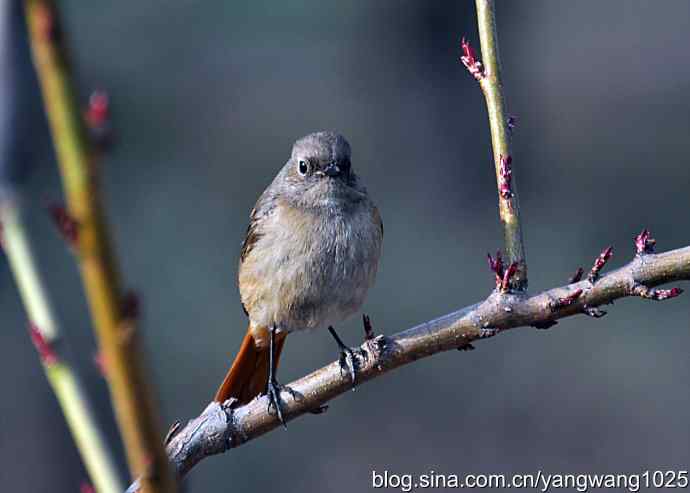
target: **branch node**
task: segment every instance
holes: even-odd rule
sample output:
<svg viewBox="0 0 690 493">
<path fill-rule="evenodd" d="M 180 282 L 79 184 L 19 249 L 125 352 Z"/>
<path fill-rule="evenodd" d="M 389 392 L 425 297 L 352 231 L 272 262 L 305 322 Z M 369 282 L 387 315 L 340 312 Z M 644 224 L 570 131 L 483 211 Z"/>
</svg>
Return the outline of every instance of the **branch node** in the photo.
<svg viewBox="0 0 690 493">
<path fill-rule="evenodd" d="M 502 199 L 507 201 L 513 197 L 512 186 L 511 188 L 512 172 L 512 157 L 509 155 L 506 156 L 500 155 L 499 190 L 499 194 Z"/>
<path fill-rule="evenodd" d="M 683 293 L 683 289 L 676 287 L 669 289 L 661 289 L 651 288 L 639 283 L 635 283 L 631 291 L 633 295 L 646 299 L 661 301 L 677 297 L 678 296 Z"/>
<path fill-rule="evenodd" d="M 588 280 L 592 285 L 596 282 L 599 277 L 599 274 L 601 270 L 606 264 L 613 254 L 613 250 L 612 246 L 608 246 L 610 247 L 605 248 L 601 253 L 596 259 L 593 265 L 588 276 Z"/>
<path fill-rule="evenodd" d="M 29 322 L 28 327 L 31 339 L 36 349 L 43 364 L 49 366 L 59 363 L 59 358 L 52 342 L 47 339 L 40 330 L 33 322 Z"/>
<path fill-rule="evenodd" d="M 462 53 L 460 60 L 470 73 L 477 81 L 481 81 L 485 76 L 485 72 L 482 63 L 478 59 L 474 50 L 469 42 L 463 37 L 461 41 L 461 49 Z"/>
<path fill-rule="evenodd" d="M 636 252 L 638 256 L 646 254 L 654 253 L 654 249 L 656 244 L 656 239 L 651 238 L 651 234 L 649 230 L 645 228 L 640 234 L 635 237 L 635 242 Z"/>
<path fill-rule="evenodd" d="M 499 292 L 504 294 L 510 292 L 510 282 L 517 272 L 519 263 L 515 262 L 509 265 L 507 269 L 504 269 L 504 265 L 500 250 L 496 252 L 496 258 L 487 253 L 489 268 L 495 275 L 495 282 L 496 288 Z"/>
<path fill-rule="evenodd" d="M 49 211 L 58 230 L 63 239 L 72 249 L 76 249 L 78 244 L 79 230 L 79 225 L 76 219 L 69 214 L 64 206 L 56 203 L 49 206 Z"/>
<path fill-rule="evenodd" d="M 554 312 L 564 307 L 570 306 L 578 300 L 583 293 L 583 289 L 577 289 L 570 294 L 564 297 L 558 299 L 549 303 L 549 307 L 553 313 Z"/>
</svg>

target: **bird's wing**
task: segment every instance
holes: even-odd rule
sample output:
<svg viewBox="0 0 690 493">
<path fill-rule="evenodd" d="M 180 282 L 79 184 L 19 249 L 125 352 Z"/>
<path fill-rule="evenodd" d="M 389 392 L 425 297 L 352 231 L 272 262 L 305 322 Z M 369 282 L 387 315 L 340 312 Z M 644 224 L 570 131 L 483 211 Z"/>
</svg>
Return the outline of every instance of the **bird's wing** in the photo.
<svg viewBox="0 0 690 493">
<path fill-rule="evenodd" d="M 240 256 L 240 264 L 242 264 L 262 235 L 261 230 L 262 223 L 275 209 L 275 197 L 266 190 L 260 197 L 250 214 L 250 220 L 242 246 Z"/>
<path fill-rule="evenodd" d="M 251 253 L 254 247 L 263 235 L 262 228 L 264 221 L 276 210 L 276 198 L 275 194 L 271 192 L 270 187 L 262 193 L 250 214 L 250 221 L 246 233 L 245 238 L 242 244 L 239 263 L 241 272 L 242 265 Z M 247 308 L 242 300 L 242 307 L 246 315 L 249 315 Z"/>
</svg>

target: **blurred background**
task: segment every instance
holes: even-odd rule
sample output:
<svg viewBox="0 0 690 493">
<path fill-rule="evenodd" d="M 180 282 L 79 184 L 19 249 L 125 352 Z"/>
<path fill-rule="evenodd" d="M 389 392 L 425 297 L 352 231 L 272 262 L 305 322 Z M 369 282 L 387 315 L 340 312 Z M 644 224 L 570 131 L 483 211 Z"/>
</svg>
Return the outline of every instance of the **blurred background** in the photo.
<svg viewBox="0 0 690 493">
<path fill-rule="evenodd" d="M 354 165 L 380 208 L 387 229 L 379 278 L 364 307 L 378 331 L 390 334 L 482 299 L 494 287 L 484 256 L 502 246 L 487 118 L 481 91 L 458 60 L 461 35 L 478 45 L 473 2 L 369 1 L 238 2 L 218 1 L 85 2 L 65 0 L 61 7 L 83 102 L 94 87 L 109 91 L 117 142 L 100 164 L 107 210 L 124 278 L 143 298 L 142 334 L 165 425 L 197 415 L 212 397 L 241 341 L 246 325 L 236 286 L 237 259 L 251 207 L 287 158 L 293 140 L 316 129 L 337 129 L 350 139 Z M 642 472 L 647 469 L 686 469 L 690 461 L 689 392 L 690 301 L 686 296 L 663 303 L 623 299 L 601 320 L 572 316 L 548 332 L 519 328 L 465 353 L 448 352 L 400 369 L 334 401 L 326 415 L 306 417 L 227 454 L 205 460 L 189 475 L 187 490 L 345 492 L 370 490 L 372 472 L 410 473 L 609 472 Z M 690 3 L 683 1 L 545 1 L 497 2 L 498 28 L 509 112 L 519 118 L 514 140 L 514 169 L 521 200 L 531 292 L 563 284 L 580 264 L 588 267 L 604 246 L 614 245 L 613 268 L 633 256 L 633 238 L 644 226 L 651 229 L 661 251 L 689 245 Z M 104 381 L 93 363 L 94 339 L 74 260 L 52 225 L 45 204 L 61 199 L 59 179 L 23 32 L 11 34 L 7 25 L 24 26 L 5 4 L 2 79 L 4 108 L 9 108 L 16 139 L 3 145 L 3 177 L 20 181 L 28 202 L 32 232 L 78 366 L 113 444 L 120 448 Z M 26 331 L 26 317 L 4 258 L 0 260 L 0 471 L 0 483 L 5 491 L 74 492 L 87 477 Z M 285 383 L 335 359 L 336 348 L 327 332 L 291 338 L 282 359 L 281 378 Z M 348 343 L 361 341 L 361 323 L 355 318 L 338 329 Z"/>
</svg>

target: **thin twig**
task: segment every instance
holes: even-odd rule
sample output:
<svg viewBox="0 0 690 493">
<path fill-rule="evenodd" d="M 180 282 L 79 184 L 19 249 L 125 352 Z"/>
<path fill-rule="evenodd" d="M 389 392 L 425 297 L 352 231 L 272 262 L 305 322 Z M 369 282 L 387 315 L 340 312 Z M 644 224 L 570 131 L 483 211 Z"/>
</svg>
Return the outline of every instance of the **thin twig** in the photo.
<svg viewBox="0 0 690 493">
<path fill-rule="evenodd" d="M 364 342 L 360 348 L 366 356 L 359 361 L 358 378 L 360 384 L 378 377 L 391 370 L 443 351 L 467 348 L 475 341 L 492 337 L 505 330 L 526 326 L 550 327 L 558 319 L 594 310 L 594 316 L 599 313 L 596 307 L 611 303 L 618 298 L 643 295 L 642 285 L 649 291 L 658 285 L 679 280 L 690 280 L 690 246 L 659 254 L 637 256 L 625 266 L 599 278 L 594 285 L 587 280 L 551 289 L 529 297 L 523 293 L 508 294 L 495 291 L 484 301 L 422 324 L 392 336 L 380 336 Z M 222 404 L 213 402 L 197 417 L 175 431 L 167 444 L 167 453 L 179 476 L 183 477 L 200 461 L 208 456 L 218 454 L 239 446 L 281 426 L 274 412 L 268 412 L 268 398 L 262 396 L 241 407 L 234 407 L 232 400 Z M 348 376 L 342 374 L 339 362 L 332 363 L 290 384 L 293 393 L 283 392 L 283 412 L 288 421 L 320 408 L 327 402 L 351 389 L 351 382 Z M 136 483 L 128 491 L 137 491 Z"/>
<path fill-rule="evenodd" d="M 610 245 L 609 247 L 605 248 L 595 260 L 594 264 L 589 273 L 587 278 L 590 283 L 595 283 L 599 277 L 599 273 L 613 255 L 613 249 Z"/>
<path fill-rule="evenodd" d="M 126 320 L 122 312 L 122 292 L 114 255 L 110 245 L 94 169 L 94 154 L 73 90 L 63 37 L 56 7 L 50 0 L 26 0 L 25 4 L 31 47 L 60 168 L 67 205 L 67 215 L 76 224 L 75 251 L 100 348 L 107 364 L 107 378 L 120 430 L 123 437 L 132 475 L 144 477 L 146 492 L 172 492 L 176 490 L 176 483 L 169 469 L 161 443 L 162 434 L 155 410 L 151 390 L 145 381 L 140 349 L 132 320 Z"/>
<path fill-rule="evenodd" d="M 85 467 L 91 480 L 99 492 L 108 493 L 120 493 L 123 487 L 115 462 L 107 445 L 103 434 L 94 417 L 89 400 L 84 388 L 63 351 L 59 353 L 57 347 L 61 337 L 58 323 L 34 254 L 30 236 L 25 231 L 23 212 L 15 201 L 9 199 L 0 204 L 0 221 L 3 227 L 3 247 L 6 254 L 25 309 L 30 320 L 30 333 L 50 385 L 56 396 Z"/>
<path fill-rule="evenodd" d="M 476 0 L 476 5 L 482 62 L 478 60 L 470 44 L 463 39 L 461 60 L 479 83 L 485 97 L 490 127 L 499 200 L 499 213 L 503 228 L 507 264 L 517 263 L 517 270 L 511 281 L 510 288 L 524 291 L 527 287 L 527 272 L 517 192 L 514 174 L 514 158 L 511 152 L 510 138 L 512 117 L 508 117 L 505 107 L 495 22 L 495 9 L 493 0 Z"/>
</svg>

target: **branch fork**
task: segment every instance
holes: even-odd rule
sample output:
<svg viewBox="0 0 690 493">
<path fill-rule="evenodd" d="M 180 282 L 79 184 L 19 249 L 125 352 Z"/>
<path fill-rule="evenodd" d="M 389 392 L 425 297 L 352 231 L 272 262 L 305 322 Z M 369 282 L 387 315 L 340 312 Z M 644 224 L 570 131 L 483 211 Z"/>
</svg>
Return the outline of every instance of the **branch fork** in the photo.
<svg viewBox="0 0 690 493">
<path fill-rule="evenodd" d="M 521 293 L 517 295 L 495 292 L 482 302 L 464 308 L 391 336 L 380 336 L 366 340 L 358 349 L 367 353 L 367 358 L 357 374 L 360 385 L 398 367 L 439 352 L 456 349 L 473 350 L 475 341 L 493 337 L 508 329 L 530 325 L 545 329 L 555 324 L 557 319 L 582 313 L 597 318 L 605 313 L 596 307 L 626 296 L 639 296 L 645 289 L 657 292 L 674 290 L 653 289 L 660 284 L 678 280 L 690 280 L 690 246 L 673 251 L 650 256 L 646 261 L 644 270 L 639 270 L 640 261 L 636 258 L 623 267 L 600 277 L 594 285 L 585 280 L 575 284 L 551 289 L 529 297 Z M 166 443 L 167 453 L 179 477 L 183 477 L 193 467 L 206 456 L 218 454 L 256 438 L 280 426 L 278 419 L 267 411 L 267 398 L 259 397 L 239 408 L 231 401 L 221 404 L 212 402 L 199 417 L 193 419 L 183 426 L 175 426 Z M 351 390 L 350 377 L 341 373 L 337 360 L 290 384 L 297 398 L 286 396 L 284 409 L 286 418 L 290 420 L 319 408 L 335 397 Z M 638 277 L 637 287 L 632 291 L 630 287 L 634 275 Z M 556 299 L 556 309 L 551 308 Z"/>
<path fill-rule="evenodd" d="M 485 99 L 491 134 L 494 167 L 499 199 L 499 214 L 503 230 L 507 263 L 516 265 L 516 270 L 509 281 L 509 288 L 516 291 L 525 291 L 528 283 L 527 271 L 517 193 L 513 173 L 513 157 L 510 147 L 511 134 L 517 119 L 508 115 L 502 85 L 494 7 L 494 2 L 490 0 L 476 0 L 476 5 L 482 61 L 480 61 L 474 49 L 464 36 L 462 39 L 460 60 L 472 76 L 478 81 Z M 507 287 L 502 284 L 501 291 L 507 291 Z"/>
</svg>

